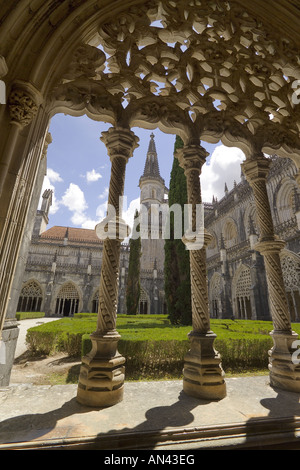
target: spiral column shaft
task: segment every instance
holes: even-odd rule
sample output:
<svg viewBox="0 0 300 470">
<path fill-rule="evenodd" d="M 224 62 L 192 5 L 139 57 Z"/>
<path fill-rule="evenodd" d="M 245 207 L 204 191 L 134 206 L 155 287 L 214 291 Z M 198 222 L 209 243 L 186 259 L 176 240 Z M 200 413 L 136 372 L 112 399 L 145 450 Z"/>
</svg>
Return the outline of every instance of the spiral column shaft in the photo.
<svg viewBox="0 0 300 470">
<path fill-rule="evenodd" d="M 282 240 L 277 239 L 275 234 L 270 205 L 267 190 L 266 183 L 271 161 L 262 155 L 254 159 L 249 160 L 242 164 L 242 168 L 246 178 L 253 190 L 254 197 L 257 211 L 257 218 L 260 235 L 259 241 L 254 248 L 262 254 L 264 258 L 268 290 L 269 298 L 269 305 L 273 323 L 273 331 L 270 333 L 273 339 L 274 347 L 269 351 L 270 361 L 269 359 L 270 380 L 271 384 L 280 388 L 291 391 L 300 391 L 300 366 L 293 362 L 294 342 L 299 337 L 296 333 L 292 331 L 289 311 L 280 258 L 280 253 L 285 244 Z"/>
<path fill-rule="evenodd" d="M 191 297 L 192 301 L 192 321 L 193 331 L 189 333 L 190 349 L 185 357 L 183 376 L 183 389 L 188 395 L 211 400 L 218 400 L 226 397 L 226 389 L 220 356 L 214 348 L 213 344 L 216 336 L 210 329 L 210 322 L 207 279 L 206 256 L 206 247 L 212 237 L 204 230 L 204 224 L 197 222 L 197 207 L 202 204 L 200 181 L 201 170 L 207 155 L 206 150 L 198 144 L 182 148 L 177 154 L 177 158 L 186 175 L 188 203 L 191 215 L 190 226 L 182 239 L 190 254 Z"/>
<path fill-rule="evenodd" d="M 119 274 L 120 252 L 121 241 L 129 235 L 129 228 L 122 219 L 122 199 L 124 190 L 125 174 L 126 165 L 134 150 L 137 146 L 138 139 L 130 129 L 111 128 L 107 132 L 103 132 L 101 140 L 105 143 L 111 162 L 111 176 L 109 189 L 107 217 L 96 227 L 96 232 L 100 239 L 104 239 L 103 254 L 99 292 L 99 306 L 97 322 L 97 329 L 91 336 L 92 348 L 89 354 L 83 357 L 78 386 L 77 399 L 81 404 L 99 407 L 114 405 L 123 399 L 125 372 L 125 358 L 121 356 L 117 349 L 118 341 L 120 337 L 116 329 Z"/>
</svg>

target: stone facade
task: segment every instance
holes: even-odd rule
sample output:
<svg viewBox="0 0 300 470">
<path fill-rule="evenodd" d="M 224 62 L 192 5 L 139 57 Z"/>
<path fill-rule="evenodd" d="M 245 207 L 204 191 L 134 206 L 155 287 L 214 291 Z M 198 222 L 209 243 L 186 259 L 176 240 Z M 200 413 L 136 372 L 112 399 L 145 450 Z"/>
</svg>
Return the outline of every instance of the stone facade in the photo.
<svg viewBox="0 0 300 470">
<path fill-rule="evenodd" d="M 23 280 L 22 288 L 17 307 L 17 311 L 45 311 L 46 316 L 70 316 L 77 312 L 98 312 L 99 289 L 103 250 L 103 241 L 98 238 L 95 230 L 56 226 L 46 229 L 49 221 L 49 212 L 52 202 L 52 192 L 47 190 L 42 194 L 42 206 L 37 212 Z M 139 312 L 145 314 L 165 312 L 164 292 L 164 240 L 160 237 L 152 240 L 150 232 L 148 236 L 142 237 L 141 272 L 141 295 Z M 164 181 L 161 177 L 159 171 L 158 158 L 155 146 L 154 136 L 152 133 L 146 158 L 144 173 L 140 179 L 140 203 L 148 210 L 152 206 L 164 203 L 167 191 Z M 123 242 L 121 246 L 118 303 L 118 314 L 126 313 L 126 288 L 129 258 L 129 245 Z"/>
<path fill-rule="evenodd" d="M 207 250 L 207 260 L 209 291 L 209 300 L 211 317 L 218 318 L 239 318 L 248 319 L 271 320 L 269 309 L 264 261 L 262 255 L 254 249 L 260 235 L 257 220 L 255 203 L 252 189 L 242 173 L 241 179 L 230 192 L 225 184 L 225 195 L 219 202 L 214 198 L 211 204 L 205 204 L 205 228 L 214 236 Z M 273 156 L 270 171 L 267 182 L 267 188 L 276 235 L 285 242 L 285 247 L 281 254 L 281 261 L 290 314 L 292 321 L 300 321 L 300 272 L 299 191 L 295 178 L 297 171 L 295 164 L 290 160 Z"/>
<path fill-rule="evenodd" d="M 214 197 L 212 203 L 205 203 L 205 227 L 213 237 L 207 249 L 207 263 L 210 317 L 215 318 L 231 318 L 271 320 L 267 295 L 268 291 L 263 257 L 254 247 L 259 235 L 253 191 L 241 171 L 241 179 L 229 192 L 225 184 L 224 197 L 218 202 Z M 41 209 L 37 211 L 20 298 L 17 307 L 17 311 L 45 311 L 47 316 L 56 315 L 68 316 L 78 312 L 97 312 L 103 243 L 93 230 L 63 227 L 46 228 L 49 221 L 48 216 L 52 196 L 51 191 L 44 191 Z M 276 234 L 286 242 L 281 259 L 290 314 L 292 321 L 300 321 L 300 213 L 299 196 L 295 176 L 297 172 L 295 164 L 290 160 L 273 156 L 267 185 Z M 153 133 L 150 139 L 144 170 L 139 182 L 141 203 L 147 211 L 149 234 L 143 233 L 141 243 L 141 292 L 139 314 L 167 313 L 164 297 L 164 241 L 162 237 L 162 220 L 151 216 L 150 208 L 154 210 L 167 202 L 168 191 L 160 174 Z M 126 313 L 126 287 L 129 258 L 129 245 L 122 243 L 121 248 L 118 305 L 118 314 Z"/>
</svg>

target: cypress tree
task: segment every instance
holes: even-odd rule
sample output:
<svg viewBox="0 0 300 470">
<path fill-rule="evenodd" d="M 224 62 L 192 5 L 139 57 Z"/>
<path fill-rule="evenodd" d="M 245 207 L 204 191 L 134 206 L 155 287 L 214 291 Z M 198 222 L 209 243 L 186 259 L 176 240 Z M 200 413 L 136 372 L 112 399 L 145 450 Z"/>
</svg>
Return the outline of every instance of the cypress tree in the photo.
<svg viewBox="0 0 300 470">
<path fill-rule="evenodd" d="M 128 275 L 126 293 L 126 300 L 127 314 L 132 315 L 138 314 L 139 307 L 140 289 L 140 266 L 141 244 L 141 237 L 134 238 L 130 238 L 129 243 L 130 251 L 129 260 Z M 136 232 L 139 232 L 139 224 L 138 222 L 139 214 L 137 210 L 134 217 L 134 225 Z"/>
<path fill-rule="evenodd" d="M 189 253 L 181 239 L 174 239 L 174 214 L 170 212 L 170 239 L 165 239 L 165 263 L 164 267 L 165 279 L 165 291 L 169 317 L 172 324 L 177 324 L 188 325 L 192 324 L 191 291 Z M 184 204 L 187 204 L 187 186 L 184 171 L 179 165 L 178 159 L 174 157 L 170 180 L 169 197 L 169 208 L 174 204 L 180 204 L 182 209 L 182 232 L 184 229 Z M 178 148 L 183 148 L 183 140 L 177 135 L 174 147 L 174 154 Z"/>
</svg>

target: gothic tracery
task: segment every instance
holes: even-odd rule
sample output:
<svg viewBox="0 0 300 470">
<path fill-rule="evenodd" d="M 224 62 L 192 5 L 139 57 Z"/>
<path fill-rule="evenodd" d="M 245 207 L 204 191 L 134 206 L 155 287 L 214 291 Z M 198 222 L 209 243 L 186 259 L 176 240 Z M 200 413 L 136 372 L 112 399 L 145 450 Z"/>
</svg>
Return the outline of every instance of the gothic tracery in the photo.
<svg viewBox="0 0 300 470">
<path fill-rule="evenodd" d="M 213 0 L 205 1 L 196 0 L 179 4 L 170 0 L 146 2 L 141 8 L 132 7 L 115 19 L 99 26 L 99 47 L 83 45 L 78 49 L 64 76 L 64 82 L 54 90 L 55 106 L 62 107 L 69 103 L 74 110 L 86 108 L 89 114 L 97 119 L 100 115 L 113 124 L 124 125 L 160 126 L 164 131 L 180 133 L 186 141 L 205 140 L 215 142 L 222 139 L 229 145 L 247 143 L 243 149 L 251 156 L 264 148 L 293 153 L 300 153 L 300 116 L 299 107 L 293 103 L 293 82 L 300 78 L 300 65 L 299 52 L 293 44 L 275 33 L 266 30 L 265 26 L 234 2 Z"/>
</svg>

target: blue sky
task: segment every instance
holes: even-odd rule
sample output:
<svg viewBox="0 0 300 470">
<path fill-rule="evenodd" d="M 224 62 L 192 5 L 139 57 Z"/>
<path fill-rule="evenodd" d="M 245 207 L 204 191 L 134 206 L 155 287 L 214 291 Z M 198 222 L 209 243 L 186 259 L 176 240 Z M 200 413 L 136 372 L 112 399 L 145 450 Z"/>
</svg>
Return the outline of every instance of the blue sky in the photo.
<svg viewBox="0 0 300 470">
<path fill-rule="evenodd" d="M 105 215 L 110 174 L 110 162 L 105 145 L 100 141 L 101 133 L 109 128 L 110 124 L 93 121 L 86 117 L 74 117 L 58 114 L 52 118 L 49 130 L 52 136 L 52 142 L 48 149 L 47 163 L 48 169 L 44 182 L 42 192 L 47 188 L 52 189 L 54 194 L 53 203 L 50 213 L 48 228 L 57 225 L 73 227 L 93 228 Z M 170 174 L 172 166 L 175 136 L 165 134 L 157 129 L 153 131 L 135 128 L 133 130 L 140 140 L 138 147 L 126 167 L 124 218 L 131 226 L 135 209 L 138 208 L 140 194 L 138 184 L 143 171 L 151 133 L 154 133 L 161 175 L 165 180 L 166 186 L 169 186 Z M 201 179 L 202 194 L 204 202 L 211 202 L 213 195 L 220 200 L 224 195 L 225 181 L 230 191 L 235 181 L 240 182 L 240 163 L 244 158 L 244 154 L 236 148 L 226 148 L 222 144 L 212 145 L 203 143 L 204 147 L 208 150 L 211 156 L 203 167 Z"/>
</svg>

